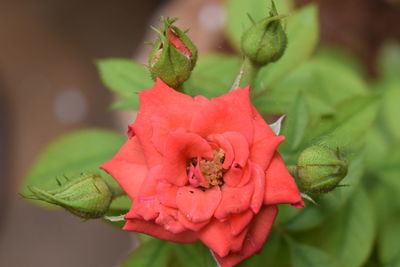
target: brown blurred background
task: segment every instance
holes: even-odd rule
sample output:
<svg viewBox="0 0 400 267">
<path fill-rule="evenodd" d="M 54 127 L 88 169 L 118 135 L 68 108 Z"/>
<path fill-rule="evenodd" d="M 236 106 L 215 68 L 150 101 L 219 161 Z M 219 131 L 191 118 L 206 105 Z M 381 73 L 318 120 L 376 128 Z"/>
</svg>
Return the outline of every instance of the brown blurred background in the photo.
<svg viewBox="0 0 400 267">
<path fill-rule="evenodd" d="M 200 49 L 200 53 L 211 50 L 230 50 L 225 41 L 220 37 L 224 18 L 220 0 L 149 0 L 145 1 L 131 0 L 102 1 L 56 0 L 0 0 L 0 205 L 0 266 L 114 266 L 131 251 L 134 245 L 133 236 L 96 221 L 84 222 L 63 211 L 48 211 L 37 208 L 20 199 L 17 194 L 19 184 L 35 156 L 45 144 L 58 135 L 74 129 L 90 126 L 116 128 L 121 120 L 130 121 L 131 116 L 116 116 L 107 109 L 113 96 L 101 85 L 93 61 L 98 58 L 111 57 L 135 57 L 145 63 L 146 54 L 141 42 L 152 39 L 147 26 L 160 15 L 177 16 L 181 18 L 179 24 L 191 29 L 190 35 Z M 339 45 L 354 54 L 364 65 L 370 78 L 377 74 L 374 67 L 380 45 L 387 39 L 400 39 L 400 2 L 396 0 L 322 0 L 317 2 L 320 7 L 321 37 L 323 41 Z"/>
</svg>

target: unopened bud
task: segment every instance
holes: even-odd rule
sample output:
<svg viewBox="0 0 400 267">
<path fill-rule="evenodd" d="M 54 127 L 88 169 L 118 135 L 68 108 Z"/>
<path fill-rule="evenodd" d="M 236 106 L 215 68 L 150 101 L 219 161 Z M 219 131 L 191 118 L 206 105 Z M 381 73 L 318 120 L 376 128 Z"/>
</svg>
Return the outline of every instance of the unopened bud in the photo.
<svg viewBox="0 0 400 267">
<path fill-rule="evenodd" d="M 346 161 L 342 159 L 339 152 L 323 146 L 315 145 L 304 150 L 299 156 L 297 164 L 297 176 L 303 190 L 308 193 L 314 193 L 318 194 L 322 193 L 326 193 L 336 188 L 346 175 L 348 167 Z"/>
<path fill-rule="evenodd" d="M 165 18 L 163 21 L 163 28 L 159 30 L 155 29 L 159 35 L 159 37 L 153 46 L 149 61 L 149 68 L 153 79 L 159 78 L 171 87 L 178 90 L 185 81 L 189 78 L 197 60 L 197 49 L 185 33 L 175 26 L 173 24 L 177 19 Z"/>
<path fill-rule="evenodd" d="M 33 186 L 29 188 L 33 195 L 29 198 L 40 200 L 63 207 L 75 215 L 87 219 L 102 217 L 108 210 L 111 202 L 113 194 L 109 187 L 99 174 L 87 173 L 76 177 L 72 178 L 63 184 L 59 183 L 60 187 L 54 190 L 44 190 Z"/>
<path fill-rule="evenodd" d="M 277 61 L 283 54 L 286 48 L 287 42 L 287 37 L 280 20 L 285 16 L 278 15 L 274 2 L 271 2 L 272 7 L 268 17 L 257 22 L 253 22 L 253 25 L 242 35 L 241 45 L 243 54 L 256 66 L 262 66 L 268 64 L 268 63 Z"/>
</svg>

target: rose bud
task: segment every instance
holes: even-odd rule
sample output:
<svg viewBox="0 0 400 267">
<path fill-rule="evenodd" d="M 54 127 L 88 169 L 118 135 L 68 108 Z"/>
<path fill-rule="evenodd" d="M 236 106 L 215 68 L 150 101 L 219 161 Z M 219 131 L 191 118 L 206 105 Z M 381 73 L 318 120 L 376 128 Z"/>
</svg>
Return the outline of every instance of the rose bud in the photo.
<svg viewBox="0 0 400 267">
<path fill-rule="evenodd" d="M 278 14 L 274 2 L 272 0 L 272 7 L 269 16 L 257 22 L 253 22 L 253 25 L 242 35 L 241 46 L 243 54 L 256 66 L 262 66 L 268 64 L 268 63 L 277 61 L 283 54 L 286 48 L 287 42 L 287 37 L 280 21 L 284 16 Z"/>
<path fill-rule="evenodd" d="M 300 155 L 297 164 L 297 173 L 298 179 L 304 191 L 318 194 L 329 192 L 336 188 L 346 175 L 347 173 L 347 163 L 340 155 L 338 150 L 334 150 L 321 146 L 316 145 L 305 149 Z"/>
<path fill-rule="evenodd" d="M 153 45 L 153 48 L 150 56 L 149 65 L 150 72 L 153 79 L 159 78 L 172 88 L 179 90 L 181 86 L 190 76 L 191 72 L 195 65 L 197 58 L 197 49 L 185 33 L 175 26 L 173 24 L 177 19 L 165 18 L 163 21 L 164 25 L 161 30 L 154 29 L 158 32 L 159 37 Z"/>
<path fill-rule="evenodd" d="M 59 182 L 60 187 L 54 190 L 45 190 L 35 187 L 29 187 L 29 190 L 34 194 L 30 198 L 43 201 L 60 206 L 77 216 L 87 219 L 102 217 L 108 210 L 113 196 L 111 189 L 109 187 L 99 174 L 88 173 L 82 174 L 78 177 L 67 181 L 63 185 Z"/>
</svg>

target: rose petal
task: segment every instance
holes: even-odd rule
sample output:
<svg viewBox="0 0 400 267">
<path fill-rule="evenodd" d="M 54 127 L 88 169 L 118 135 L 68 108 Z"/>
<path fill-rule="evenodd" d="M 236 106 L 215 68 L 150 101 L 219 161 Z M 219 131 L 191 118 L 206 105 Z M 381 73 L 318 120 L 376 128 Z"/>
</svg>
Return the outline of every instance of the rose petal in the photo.
<svg viewBox="0 0 400 267">
<path fill-rule="evenodd" d="M 154 111 L 151 117 L 151 123 L 153 132 L 151 140 L 157 150 L 162 154 L 164 154 L 165 144 L 167 140 L 168 136 L 170 132 L 180 128 L 188 129 L 192 120 L 193 116 L 201 110 L 202 106 L 208 103 L 208 99 L 204 98 L 197 97 L 195 98 L 181 103 L 175 104 L 165 104 Z"/>
<path fill-rule="evenodd" d="M 229 222 L 232 236 L 233 235 L 237 235 L 241 232 L 242 232 L 244 228 L 248 226 L 250 222 L 253 217 L 254 213 L 250 210 L 246 210 L 246 211 L 241 213 L 235 214 L 231 214 L 229 220 Z"/>
<path fill-rule="evenodd" d="M 250 207 L 251 200 L 253 193 L 254 189 L 254 185 L 251 181 L 248 184 L 242 187 L 231 187 L 226 185 L 222 186 L 222 198 L 220 203 L 214 214 L 215 217 L 221 220 L 225 218 L 232 213 L 240 213 L 246 210 Z"/>
<path fill-rule="evenodd" d="M 144 180 L 139 191 L 137 196 L 134 200 L 132 204 L 132 208 L 136 214 L 140 215 L 146 220 L 150 220 L 154 219 L 158 216 L 160 208 L 159 209 L 160 202 L 157 195 L 157 179 L 162 173 L 162 166 L 157 166 L 149 170 L 147 177 Z"/>
<path fill-rule="evenodd" d="M 158 224 L 163 225 L 164 228 L 169 231 L 175 234 L 177 234 L 187 230 L 183 225 L 178 219 L 178 210 L 160 205 L 160 211 L 159 215 L 156 219 L 155 222 Z"/>
<path fill-rule="evenodd" d="M 159 181 L 157 184 L 156 192 L 157 192 L 158 199 L 161 203 L 163 205 L 174 208 L 177 208 L 176 199 L 178 189 L 179 188 L 165 181 Z"/>
<path fill-rule="evenodd" d="M 214 212 L 218 205 L 221 199 L 221 192 L 219 187 L 215 186 L 211 188 L 204 191 L 204 192 L 200 189 L 189 186 L 179 188 L 177 195 L 177 204 L 181 212 L 185 215 L 187 219 L 193 222 L 202 222 L 208 220 L 213 216 Z"/>
<path fill-rule="evenodd" d="M 160 153 L 155 148 L 152 141 L 153 129 L 151 119 L 154 113 L 160 106 L 185 104 L 193 102 L 193 98 L 187 95 L 180 93 L 175 90 L 168 87 L 161 79 L 157 78 L 154 86 L 150 89 L 144 90 L 139 93 L 140 99 L 140 105 L 136 121 L 131 127 L 141 144 L 149 166 L 152 167 L 161 163 L 162 158 Z"/>
<path fill-rule="evenodd" d="M 217 260 L 222 267 L 232 267 L 241 262 L 247 258 L 260 251 L 266 240 L 272 227 L 272 226 L 277 214 L 277 207 L 273 205 L 274 206 L 269 206 L 263 207 L 257 216 L 255 216 L 249 227 L 249 231 L 246 237 L 242 248 L 239 252 L 235 253 L 231 253 L 224 257 L 220 255 L 215 255 Z"/>
<path fill-rule="evenodd" d="M 288 171 L 281 157 L 278 152 L 276 152 L 266 172 L 265 192 L 265 196 L 264 203 L 268 205 L 279 204 L 291 204 L 296 207 L 303 207 L 304 203 L 303 202 L 298 188 L 294 180 Z"/>
<path fill-rule="evenodd" d="M 165 240 L 180 243 L 190 243 L 194 242 L 198 239 L 195 233 L 191 231 L 187 231 L 176 234 L 170 232 L 164 229 L 163 227 L 152 222 L 149 222 L 137 219 L 128 219 L 124 226 L 123 230 L 138 232 L 146 234 Z"/>
<path fill-rule="evenodd" d="M 251 161 L 258 164 L 265 170 L 268 166 L 276 150 L 279 145 L 285 138 L 284 136 L 278 136 L 273 132 L 269 126 L 260 115 L 255 108 L 253 108 L 254 118 L 253 122 L 254 126 L 254 138 L 253 143 L 251 147 L 250 153 L 250 157 Z"/>
<path fill-rule="evenodd" d="M 244 242 L 245 236 L 246 238 L 247 231 L 242 231 L 239 235 L 233 236 L 230 231 L 230 227 L 227 221 L 222 222 L 214 218 L 207 226 L 198 232 L 198 236 L 201 241 L 214 252 L 218 255 L 222 257 L 226 256 L 232 251 L 240 251 Z"/>
<path fill-rule="evenodd" d="M 203 228 L 205 226 L 209 223 L 209 220 L 208 220 L 201 222 L 196 223 L 191 221 L 187 219 L 185 215 L 184 215 L 180 212 L 178 212 L 178 219 L 183 226 L 188 229 L 196 232 Z"/>
<path fill-rule="evenodd" d="M 249 144 L 246 139 L 242 134 L 235 132 L 225 132 L 223 135 L 224 138 L 229 141 L 233 149 L 234 157 L 234 159 L 233 164 L 237 163 L 238 164 L 242 167 L 244 167 L 245 166 L 248 159 L 249 153 Z"/>
<path fill-rule="evenodd" d="M 210 102 L 203 106 L 201 111 L 194 116 L 189 130 L 198 134 L 204 137 L 206 137 L 212 134 L 221 134 L 225 132 L 237 132 L 242 133 L 251 145 L 253 138 L 253 126 L 252 115 L 253 117 L 252 106 L 249 96 L 249 87 L 243 89 L 237 89 L 219 97 L 211 100 Z"/>
<path fill-rule="evenodd" d="M 167 140 L 163 163 L 163 177 L 169 182 L 178 186 L 183 186 L 188 183 L 187 166 L 189 159 L 196 157 L 203 157 L 208 159 L 212 159 L 213 155 L 211 147 L 205 139 L 196 134 L 185 132 L 182 128 L 170 133 Z"/>
<path fill-rule="evenodd" d="M 251 208 L 254 213 L 257 214 L 261 208 L 261 207 L 263 203 L 265 192 L 265 174 L 262 168 L 257 164 L 252 163 L 252 176 L 254 183 L 254 192 L 251 201 Z"/>
<path fill-rule="evenodd" d="M 223 178 L 224 182 L 227 186 L 234 187 L 238 186 L 242 179 L 246 170 L 245 170 L 238 164 L 233 164 L 229 170 L 226 173 Z M 247 167 L 246 165 L 245 169 L 249 169 L 248 165 Z"/>
<path fill-rule="evenodd" d="M 146 177 L 148 169 L 146 163 L 143 152 L 138 141 L 136 137 L 133 137 L 124 144 L 119 151 L 112 159 L 101 165 L 101 168 L 111 175 L 120 185 L 132 200 L 136 197 L 144 178 Z"/>
<path fill-rule="evenodd" d="M 212 135 L 209 137 L 211 141 L 215 142 L 219 147 L 223 149 L 225 153 L 225 158 L 222 167 L 225 169 L 229 169 L 234 159 L 234 154 L 232 146 L 230 142 L 221 134 L 214 134 L 216 135 Z"/>
</svg>

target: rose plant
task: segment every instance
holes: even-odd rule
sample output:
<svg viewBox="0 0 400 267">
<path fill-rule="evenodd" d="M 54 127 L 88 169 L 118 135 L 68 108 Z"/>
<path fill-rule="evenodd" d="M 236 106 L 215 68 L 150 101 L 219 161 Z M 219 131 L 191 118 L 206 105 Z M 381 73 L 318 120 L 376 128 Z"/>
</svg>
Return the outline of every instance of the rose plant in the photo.
<svg viewBox="0 0 400 267">
<path fill-rule="evenodd" d="M 137 118 L 129 125 L 127 137 L 108 130 L 92 129 L 80 130 L 63 136 L 44 148 L 29 173 L 22 190 L 23 196 L 57 205 L 84 219 L 98 218 L 125 230 L 139 233 L 139 246 L 121 266 L 189 266 L 199 267 L 210 266 L 292 266 L 297 267 L 342 266 L 349 267 L 387 265 L 395 266 L 400 262 L 398 241 L 398 197 L 400 190 L 397 182 L 399 154 L 397 129 L 398 93 L 398 48 L 385 50 L 381 65 L 382 79 L 376 84 L 368 84 L 357 67 L 357 63 L 339 50 L 318 46 L 318 17 L 316 4 L 309 4 L 296 8 L 292 0 L 281 0 L 274 5 L 263 0 L 246 1 L 228 0 L 225 6 L 227 14 L 226 37 L 235 54 L 199 54 L 186 32 L 174 25 L 175 19 L 164 18 L 150 54 L 147 68 L 129 59 L 102 59 L 97 62 L 101 79 L 106 86 L 120 97 L 111 105 L 114 110 L 138 110 Z M 380 121 L 375 123 L 378 113 Z"/>
</svg>

